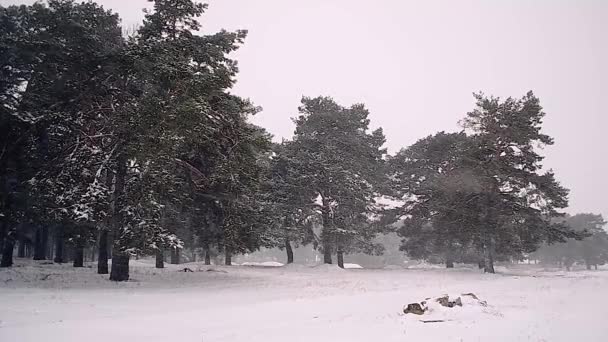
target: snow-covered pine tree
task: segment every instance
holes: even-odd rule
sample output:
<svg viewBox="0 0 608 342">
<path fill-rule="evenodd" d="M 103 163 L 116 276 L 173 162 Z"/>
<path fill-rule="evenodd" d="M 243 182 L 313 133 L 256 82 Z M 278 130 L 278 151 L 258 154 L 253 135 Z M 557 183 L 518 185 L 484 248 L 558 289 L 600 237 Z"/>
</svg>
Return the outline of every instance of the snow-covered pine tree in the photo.
<svg viewBox="0 0 608 342">
<path fill-rule="evenodd" d="M 567 190 L 558 183 L 552 170 L 541 174 L 543 157 L 535 150 L 536 145 L 553 145 L 553 138 L 540 132 L 544 114 L 539 100 L 531 91 L 520 99 L 507 98 L 504 102 L 497 98 L 476 94 L 476 108 L 468 113 L 463 123 L 466 128 L 471 130 L 476 143 L 475 151 L 468 160 L 470 167 L 481 187 L 480 197 L 483 203 L 479 236 L 485 255 L 485 271 L 494 273 L 493 262 L 496 252 L 505 255 L 519 256 L 523 253 L 534 251 L 544 240 L 548 242 L 563 241 L 567 238 L 578 235 L 566 226 L 553 223 L 551 219 L 561 214 L 557 211 L 567 206 Z"/>
<path fill-rule="evenodd" d="M 309 199 L 309 204 L 316 207 L 320 214 L 323 227 L 321 235 L 321 244 L 324 254 L 324 263 L 332 263 L 332 253 L 337 253 L 339 266 L 343 266 L 343 254 L 350 247 L 357 245 L 369 245 L 375 234 L 375 227 L 366 222 L 374 212 L 375 200 L 384 178 L 383 159 L 386 151 L 382 146 L 385 141 L 381 128 L 370 132 L 369 126 L 368 111 L 361 103 L 347 108 L 340 106 L 330 97 L 304 98 L 300 107 L 300 116 L 295 119 L 296 127 L 292 144 L 295 151 L 293 169 L 295 184 L 301 189 L 311 189 L 315 192 Z"/>
<path fill-rule="evenodd" d="M 440 132 L 434 135 L 423 138 L 389 159 L 389 176 L 396 199 L 404 204 L 393 210 L 396 220 L 403 220 L 403 224 L 397 232 L 403 239 L 401 249 L 405 251 L 411 258 L 440 260 L 446 263 L 446 267 L 452 267 L 455 261 L 461 261 L 468 256 L 467 252 L 479 245 L 476 230 L 479 226 L 480 185 L 466 162 L 467 156 L 475 142 L 464 133 L 448 133 Z"/>
</svg>

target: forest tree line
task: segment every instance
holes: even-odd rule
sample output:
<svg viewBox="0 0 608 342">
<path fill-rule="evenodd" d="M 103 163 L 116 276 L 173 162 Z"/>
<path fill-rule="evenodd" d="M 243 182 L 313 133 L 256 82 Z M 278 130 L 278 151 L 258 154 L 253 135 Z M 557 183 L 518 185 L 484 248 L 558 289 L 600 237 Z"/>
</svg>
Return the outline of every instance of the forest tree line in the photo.
<svg viewBox="0 0 608 342">
<path fill-rule="evenodd" d="M 395 232 L 402 238 L 401 249 L 412 258 L 441 258 L 449 267 L 455 262 L 473 262 L 492 273 L 495 260 L 521 260 L 544 244 L 583 239 L 602 232 L 603 219 L 597 216 L 599 230 L 574 228 L 563 215 L 568 193 L 551 171 L 543 171 L 538 146 L 553 144 L 553 139 L 540 131 L 544 114 L 538 98 L 531 92 L 520 98 L 503 99 L 476 93 L 476 107 L 462 119 L 462 132 L 433 134 L 389 156 L 382 129 L 370 130 L 369 110 L 362 104 L 344 106 L 325 96 L 302 98 L 292 138 L 275 144 L 266 129 L 250 123 L 249 118 L 262 110 L 248 100 L 230 93 L 238 72 L 237 62 L 229 56 L 246 40 L 246 30 L 201 35 L 199 19 L 207 6 L 188 0 L 156 0 L 137 31 L 125 36 L 118 15 L 93 2 L 51 1 L 30 5 L 0 7 L 0 229 L 1 267 L 11 267 L 14 253 L 65 262 L 68 248 L 75 266 L 83 266 L 85 248 L 96 246 L 99 274 L 110 274 L 110 280 L 121 281 L 129 279 L 129 259 L 135 255 L 156 255 L 157 267 L 163 267 L 165 252 L 178 260 L 181 250 L 201 251 L 207 264 L 213 254 L 222 253 L 228 266 L 233 255 L 252 252 L 266 246 L 285 249 L 288 262 L 293 262 L 293 246 L 310 245 L 323 253 L 325 263 L 336 263 L 343 268 L 345 255 L 353 253 L 382 254 L 383 246 L 376 239 L 379 235 Z"/>
</svg>

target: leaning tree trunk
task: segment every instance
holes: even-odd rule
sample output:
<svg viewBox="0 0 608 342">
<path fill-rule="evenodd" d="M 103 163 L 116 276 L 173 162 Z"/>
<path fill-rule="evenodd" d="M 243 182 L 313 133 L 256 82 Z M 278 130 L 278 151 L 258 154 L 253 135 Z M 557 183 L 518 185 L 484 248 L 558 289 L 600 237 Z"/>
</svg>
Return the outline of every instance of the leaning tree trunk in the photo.
<svg viewBox="0 0 608 342">
<path fill-rule="evenodd" d="M 340 247 L 338 247 L 337 252 L 337 259 L 338 265 L 340 268 L 344 268 L 344 253 L 342 248 Z"/>
<path fill-rule="evenodd" d="M 164 254 L 162 249 L 160 248 L 159 247 L 156 251 L 155 256 L 156 265 L 154 266 L 157 268 L 164 268 Z"/>
<path fill-rule="evenodd" d="M 128 253 L 115 250 L 113 254 L 111 267 L 110 280 L 115 281 L 125 281 L 129 280 L 129 261 L 130 257 Z"/>
<path fill-rule="evenodd" d="M 287 264 L 290 264 L 294 262 L 294 254 L 293 249 L 288 238 L 286 238 L 285 241 L 285 247 L 287 255 Z"/>
<path fill-rule="evenodd" d="M 232 265 L 232 252 L 230 248 L 228 247 L 226 247 L 225 250 L 225 265 L 230 266 Z"/>
<path fill-rule="evenodd" d="M 63 226 L 61 225 L 57 225 L 55 231 L 55 253 L 53 261 L 56 263 L 63 263 L 64 261 L 64 245 Z"/>
<path fill-rule="evenodd" d="M 44 226 L 39 226 L 36 230 L 35 241 L 34 260 L 45 260 L 46 256 L 48 239 L 48 227 Z"/>
<path fill-rule="evenodd" d="M 0 261 L 0 267 L 11 267 L 13 264 L 13 251 L 15 243 L 15 241 L 9 236 L 10 237 L 5 237 L 3 246 L 2 251 L 2 257 Z"/>
<path fill-rule="evenodd" d="M 84 265 L 84 246 L 81 244 L 77 244 L 74 248 L 74 254 L 73 267 L 83 267 Z"/>
<path fill-rule="evenodd" d="M 171 249 L 171 258 L 170 263 L 173 264 L 179 264 L 180 262 L 180 255 L 181 253 L 180 248 L 174 247 L 172 248 Z"/>
</svg>

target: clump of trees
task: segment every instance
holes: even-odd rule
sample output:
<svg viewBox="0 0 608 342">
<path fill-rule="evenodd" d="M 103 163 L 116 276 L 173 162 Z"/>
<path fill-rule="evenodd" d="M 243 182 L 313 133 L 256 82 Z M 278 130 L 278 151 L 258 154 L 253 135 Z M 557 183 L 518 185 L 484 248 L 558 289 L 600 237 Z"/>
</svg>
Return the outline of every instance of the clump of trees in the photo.
<svg viewBox="0 0 608 342">
<path fill-rule="evenodd" d="M 387 154 L 383 129 L 370 130 L 369 110 L 362 104 L 342 106 L 329 97 L 303 97 L 293 138 L 274 144 L 270 134 L 247 120 L 261 109 L 248 100 L 230 93 L 238 72 L 237 62 L 229 57 L 244 41 L 248 32 L 240 31 L 201 35 L 199 19 L 207 7 L 190 0 L 156 0 L 139 29 L 130 36 L 123 36 L 118 15 L 93 2 L 77 3 L 67 0 L 49 0 L 47 4 L 0 7 L 0 229 L 1 267 L 11 267 L 16 244 L 20 258 L 33 253 L 34 259 L 52 259 L 59 264 L 73 258 L 74 266 L 82 267 L 86 251 L 97 251 L 98 271 L 116 281 L 129 280 L 129 258 L 155 254 L 157 267 L 162 268 L 168 253 L 172 263 L 202 255 L 206 264 L 223 253 L 224 263 L 230 265 L 234 254 L 248 253 L 267 246 L 285 249 L 288 263 L 293 262 L 293 247 L 310 244 L 324 253 L 324 262 L 344 266 L 345 255 L 356 253 L 379 254 L 384 250 L 379 235 L 398 232 L 402 239 L 401 249 L 411 257 L 444 260 L 449 268 L 456 262 L 477 262 L 488 272 L 494 272 L 494 260 L 521 258 L 543 244 L 579 238 L 588 233 L 556 220 L 567 203 L 567 191 L 556 180 L 552 171 L 541 173 L 541 160 L 535 146 L 554 142 L 540 130 L 544 114 L 538 100 L 531 92 L 520 99 L 502 99 L 476 94 L 477 106 L 463 121 L 463 132 L 438 134 L 424 138 L 393 156 Z M 389 208 L 382 205 L 388 198 L 398 205 Z"/>
</svg>

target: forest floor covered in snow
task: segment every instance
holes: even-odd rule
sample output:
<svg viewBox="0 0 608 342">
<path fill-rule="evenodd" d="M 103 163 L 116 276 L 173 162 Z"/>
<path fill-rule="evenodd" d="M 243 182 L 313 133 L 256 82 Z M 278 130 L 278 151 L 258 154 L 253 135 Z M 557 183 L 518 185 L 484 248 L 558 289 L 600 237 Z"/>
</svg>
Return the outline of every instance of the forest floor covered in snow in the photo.
<svg viewBox="0 0 608 342">
<path fill-rule="evenodd" d="M 608 269 L 566 272 L 523 265 L 509 268 L 499 267 L 495 275 L 485 274 L 474 268 L 439 269 L 435 268 L 341 269 L 331 265 L 312 267 L 297 265 L 274 267 L 278 264 L 239 266 L 205 266 L 199 263 L 174 265 L 158 270 L 148 261 L 131 261 L 131 281 L 123 283 L 110 282 L 107 275 L 97 275 L 94 265 L 78 269 L 65 265 L 55 265 L 17 259 L 16 267 L 0 270 L 0 341 L 91 342 L 104 341 L 194 341 L 198 342 L 241 341 L 384 341 L 608 341 Z M 403 305 L 446 294 L 457 295 L 473 292 L 489 306 L 466 305 L 453 308 L 435 307 L 433 311 L 421 316 L 403 313 Z M 436 323 L 424 323 L 420 320 L 444 320 Z M 195 272 L 182 272 L 186 266 Z"/>
</svg>

